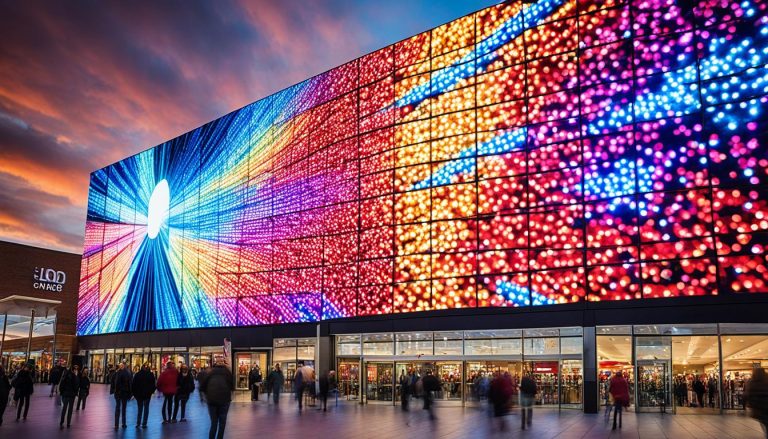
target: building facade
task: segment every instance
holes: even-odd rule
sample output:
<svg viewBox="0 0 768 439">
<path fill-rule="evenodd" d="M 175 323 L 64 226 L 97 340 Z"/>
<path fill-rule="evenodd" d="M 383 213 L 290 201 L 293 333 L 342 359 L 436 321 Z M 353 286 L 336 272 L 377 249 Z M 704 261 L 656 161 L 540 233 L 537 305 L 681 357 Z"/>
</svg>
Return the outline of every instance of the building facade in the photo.
<svg viewBox="0 0 768 439">
<path fill-rule="evenodd" d="M 161 366 L 171 358 L 203 368 L 220 355 L 233 359 L 240 385 L 251 364 L 283 363 L 290 382 L 298 361 L 310 361 L 321 371 L 338 368 L 345 397 L 366 402 L 398 400 L 397 377 L 409 367 L 435 370 L 444 381 L 440 398 L 466 404 L 481 397 L 482 377 L 501 371 L 535 374 L 541 388 L 538 404 L 597 410 L 606 376 L 619 370 L 630 373 L 637 410 L 724 410 L 740 408 L 743 384 L 768 349 L 767 308 L 768 177 L 766 121 L 768 95 L 767 6 L 758 2 L 723 2 L 542 0 L 506 2 L 477 12 L 379 50 L 251 104 L 199 128 L 92 174 L 78 307 L 78 335 L 90 361 L 101 368 L 120 360 Z M 707 382 L 706 405 L 685 391 L 697 379 Z"/>
<path fill-rule="evenodd" d="M 4 335 L 0 344 L 0 362 L 5 367 L 16 367 L 31 359 L 42 372 L 52 367 L 54 352 L 58 361 L 69 362 L 76 353 L 76 319 L 81 255 L 56 251 L 7 242 L 0 242 L 0 265 L 2 272 L 0 283 L 0 330 Z M 34 320 L 30 309 L 35 309 Z M 32 336 L 30 342 L 30 326 L 32 326 Z"/>
</svg>

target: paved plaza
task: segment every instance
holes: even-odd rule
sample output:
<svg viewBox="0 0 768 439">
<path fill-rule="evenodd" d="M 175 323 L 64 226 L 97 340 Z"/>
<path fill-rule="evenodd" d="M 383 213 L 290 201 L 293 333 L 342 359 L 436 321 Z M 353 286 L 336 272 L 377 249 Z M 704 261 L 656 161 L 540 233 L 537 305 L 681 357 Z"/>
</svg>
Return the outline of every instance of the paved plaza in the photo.
<svg viewBox="0 0 768 439">
<path fill-rule="evenodd" d="M 386 405 L 363 405 L 340 401 L 325 413 L 315 408 L 309 408 L 299 415 L 295 402 L 285 395 L 277 407 L 263 399 L 252 404 L 244 393 L 239 393 L 230 410 L 225 438 L 251 438 L 260 437 L 308 439 L 317 437 L 342 438 L 507 438 L 552 438 L 565 439 L 588 438 L 693 438 L 697 439 L 716 438 L 760 439 L 766 438 L 759 424 L 747 416 L 626 414 L 622 430 L 612 432 L 602 415 L 586 415 L 578 411 L 543 409 L 534 410 L 534 424 L 530 430 L 520 431 L 518 414 L 508 417 L 508 430 L 502 433 L 491 429 L 489 417 L 484 409 L 437 405 L 437 422 L 431 423 L 418 402 L 406 416 L 398 407 Z M 48 386 L 38 385 L 33 397 L 29 416 L 26 421 L 15 422 L 15 406 L 9 405 L 0 432 L 0 438 L 138 438 L 207 438 L 209 422 L 206 408 L 195 391 L 188 406 L 188 422 L 163 425 L 161 415 L 162 398 L 152 400 L 148 429 L 135 429 L 136 401 L 130 401 L 128 412 L 129 427 L 118 431 L 113 430 L 114 402 L 105 385 L 93 385 L 86 411 L 74 411 L 71 429 L 59 430 L 59 408 L 48 395 Z"/>
</svg>

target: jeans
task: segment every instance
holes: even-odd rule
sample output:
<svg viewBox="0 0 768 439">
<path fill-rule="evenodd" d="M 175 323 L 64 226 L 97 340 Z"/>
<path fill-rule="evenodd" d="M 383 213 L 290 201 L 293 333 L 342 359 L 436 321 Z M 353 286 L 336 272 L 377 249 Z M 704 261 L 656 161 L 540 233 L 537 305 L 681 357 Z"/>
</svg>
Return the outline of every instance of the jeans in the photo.
<svg viewBox="0 0 768 439">
<path fill-rule="evenodd" d="M 533 411 L 532 408 L 534 400 L 534 395 L 527 395 L 522 393 L 520 394 L 521 414 L 521 427 L 525 430 L 526 426 L 530 427 L 532 423 L 532 415 Z"/>
<path fill-rule="evenodd" d="M 423 396 L 423 409 L 428 411 L 428 413 L 430 420 L 435 420 L 436 418 L 434 414 L 433 404 L 434 406 L 432 391 L 425 390 Z"/>
<path fill-rule="evenodd" d="M 0 398 L 0 425 L 2 425 L 3 416 L 7 406 L 8 400 L 8 398 Z"/>
<path fill-rule="evenodd" d="M 301 410 L 303 406 L 303 400 L 304 386 L 302 385 L 298 385 L 295 392 L 296 394 L 296 399 L 298 400 L 298 404 L 299 410 Z"/>
<path fill-rule="evenodd" d="M 229 409 L 230 403 L 227 403 L 219 405 L 209 403 L 208 408 L 211 424 L 209 432 L 209 439 L 222 439 L 226 424 L 227 414 Z"/>
<path fill-rule="evenodd" d="M 122 425 L 126 425 L 126 412 L 127 404 L 129 400 L 128 398 L 115 398 L 116 405 L 115 408 L 115 427 L 118 427 L 120 424 L 120 417 L 122 413 Z"/>
<path fill-rule="evenodd" d="M 137 399 L 137 416 L 136 425 L 147 426 L 149 411 L 149 407 L 152 397 L 151 397 L 141 400 Z"/>
<path fill-rule="evenodd" d="M 162 415 L 164 421 L 168 421 L 171 419 L 173 410 L 173 403 L 174 395 L 164 395 L 164 399 L 162 409 Z"/>
<path fill-rule="evenodd" d="M 179 405 L 181 408 L 181 419 L 185 419 L 185 415 L 187 400 L 188 402 L 188 397 L 179 397 L 177 394 L 174 399 L 173 415 L 172 418 L 174 421 L 177 419 L 177 415 L 179 410 Z"/>
<path fill-rule="evenodd" d="M 71 420 L 72 416 L 75 397 L 73 396 L 61 396 L 62 403 L 62 407 L 60 419 L 60 425 L 64 425 L 65 415 L 66 415 L 67 422 L 67 426 L 71 425 Z"/>
<path fill-rule="evenodd" d="M 19 397 L 18 401 L 17 416 L 17 420 L 21 417 L 22 411 L 22 407 L 24 407 L 23 418 L 26 419 L 27 417 L 28 412 L 30 403 L 30 395 L 25 395 L 27 396 L 23 396 Z"/>
<path fill-rule="evenodd" d="M 620 429 L 621 427 L 622 421 L 622 417 L 623 403 L 618 402 L 614 404 L 614 410 L 613 427 L 615 430 L 617 423 L 617 416 L 618 418 L 618 425 Z"/>
<path fill-rule="evenodd" d="M 258 400 L 259 398 L 259 384 L 254 384 L 252 387 L 251 400 Z"/>
<path fill-rule="evenodd" d="M 273 400 L 275 404 L 278 404 L 280 395 L 279 389 L 275 388 L 272 389 Z"/>
<path fill-rule="evenodd" d="M 79 410 L 81 409 L 81 403 L 82 405 L 82 409 L 85 410 L 86 406 L 87 395 L 83 395 L 85 396 L 78 396 L 77 400 L 76 409 Z"/>
</svg>

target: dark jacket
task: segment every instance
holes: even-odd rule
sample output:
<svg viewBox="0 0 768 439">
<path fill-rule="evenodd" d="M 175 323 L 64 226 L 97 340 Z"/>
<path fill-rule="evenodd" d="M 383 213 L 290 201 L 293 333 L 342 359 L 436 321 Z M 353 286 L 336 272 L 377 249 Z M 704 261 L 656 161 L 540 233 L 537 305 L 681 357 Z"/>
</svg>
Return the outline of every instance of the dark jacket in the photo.
<svg viewBox="0 0 768 439">
<path fill-rule="evenodd" d="M 250 388 L 251 388 L 256 384 L 262 382 L 262 377 L 261 372 L 254 368 L 249 373 L 248 379 L 249 387 Z"/>
<path fill-rule="evenodd" d="M 156 389 L 154 374 L 147 368 L 143 368 L 138 372 L 137 372 L 133 378 L 131 389 L 134 397 L 139 401 L 151 398 Z"/>
<path fill-rule="evenodd" d="M 49 383 L 54 385 L 58 385 L 60 382 L 63 372 L 65 369 L 60 366 L 54 366 L 51 370 L 49 376 Z"/>
<path fill-rule="evenodd" d="M 521 393 L 527 396 L 531 397 L 536 395 L 537 391 L 537 387 L 535 381 L 529 376 L 525 376 L 521 379 L 520 388 Z"/>
<path fill-rule="evenodd" d="M 176 396 L 180 399 L 187 400 L 192 392 L 195 390 L 195 386 L 194 379 L 189 371 L 186 375 L 179 373 L 178 375 Z"/>
<path fill-rule="evenodd" d="M 693 385 L 693 389 L 696 394 L 701 394 L 705 393 L 706 389 L 704 384 L 701 380 L 697 379 L 696 380 Z"/>
<path fill-rule="evenodd" d="M 335 377 L 330 376 L 327 372 L 319 378 L 319 391 L 321 396 L 327 396 L 332 389 L 336 388 Z"/>
<path fill-rule="evenodd" d="M 0 400 L 6 401 L 8 400 L 11 388 L 11 384 L 7 375 L 4 372 L 0 377 Z"/>
<path fill-rule="evenodd" d="M 28 396 L 32 395 L 34 391 L 33 381 L 30 372 L 26 370 L 20 370 L 17 375 L 13 382 L 13 386 L 15 390 L 14 397 L 17 399 L 21 397 Z"/>
<path fill-rule="evenodd" d="M 112 381 L 110 392 L 114 394 L 115 399 L 130 399 L 132 396 L 132 377 L 130 371 L 126 368 L 116 371 L 116 373 Z"/>
<path fill-rule="evenodd" d="M 273 392 L 277 391 L 278 393 L 281 392 L 285 382 L 284 377 L 282 371 L 272 370 L 267 378 L 267 387 Z"/>
<path fill-rule="evenodd" d="M 89 395 L 90 387 L 90 380 L 87 375 L 82 374 L 81 376 L 80 374 L 80 383 L 78 396 L 81 398 L 87 397 Z"/>
<path fill-rule="evenodd" d="M 225 405 L 230 403 L 232 398 L 231 394 L 234 382 L 232 374 L 224 365 L 216 365 L 206 374 L 200 386 L 200 391 L 204 393 L 209 404 L 214 405 Z"/>
<path fill-rule="evenodd" d="M 59 384 L 59 392 L 62 397 L 68 397 L 72 398 L 76 397 L 79 393 L 80 387 L 80 378 L 74 373 L 70 370 L 65 370 L 62 374 Z"/>
<path fill-rule="evenodd" d="M 768 375 L 763 368 L 756 368 L 753 373 L 752 377 L 747 384 L 744 398 L 747 406 L 751 408 L 751 416 L 762 423 L 768 423 Z"/>
<path fill-rule="evenodd" d="M 435 392 L 440 390 L 440 382 L 439 378 L 435 375 L 426 375 L 422 378 L 423 388 L 425 392 Z"/>
</svg>

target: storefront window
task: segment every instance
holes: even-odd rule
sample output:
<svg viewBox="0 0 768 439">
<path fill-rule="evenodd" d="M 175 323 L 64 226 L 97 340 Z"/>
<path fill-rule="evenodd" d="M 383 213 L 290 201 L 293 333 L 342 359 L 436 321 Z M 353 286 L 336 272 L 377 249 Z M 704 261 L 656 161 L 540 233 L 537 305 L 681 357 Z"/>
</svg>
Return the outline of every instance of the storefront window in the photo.
<svg viewBox="0 0 768 439">
<path fill-rule="evenodd" d="M 581 356 L 583 351 L 583 337 L 565 337 L 560 339 L 561 347 L 561 355 L 577 355 Z"/>
<path fill-rule="evenodd" d="M 434 355 L 463 355 L 463 347 L 462 332 L 436 332 L 434 335 Z"/>
<path fill-rule="evenodd" d="M 296 358 L 297 362 L 302 362 L 306 365 L 314 368 L 315 354 L 315 349 L 316 339 L 312 338 L 307 339 L 301 339 L 297 340 L 297 347 Z"/>
<path fill-rule="evenodd" d="M 545 338 L 542 337 L 538 338 L 524 338 L 524 356 L 539 356 L 560 355 L 560 347 L 559 345 L 560 339 L 555 337 L 547 337 Z"/>
<path fill-rule="evenodd" d="M 393 334 L 365 334 L 363 337 L 363 355 L 393 355 L 394 351 L 394 339 Z"/>
<path fill-rule="evenodd" d="M 609 383 L 616 373 L 621 372 L 629 384 L 630 396 L 630 405 L 634 405 L 634 370 L 632 356 L 632 344 L 631 327 L 625 327 L 607 327 L 597 328 L 597 334 L 611 334 L 609 335 L 598 335 L 596 339 L 598 374 L 598 384 L 599 400 L 602 405 L 610 405 L 610 396 L 608 391 Z"/>
<path fill-rule="evenodd" d="M 397 345 L 396 354 L 399 355 L 433 355 L 433 348 L 432 333 L 404 333 L 402 334 L 396 334 Z"/>
<path fill-rule="evenodd" d="M 717 336 L 672 336 L 672 355 L 673 381 L 672 386 L 673 400 L 677 413 L 708 413 L 713 414 L 719 412 L 719 354 Z"/>
<path fill-rule="evenodd" d="M 722 347 L 723 369 L 723 381 L 722 385 L 723 399 L 723 408 L 730 410 L 745 410 L 744 394 L 747 382 L 751 378 L 753 369 L 757 367 L 768 368 L 768 335 L 751 335 L 727 334 L 720 337 Z M 729 331 L 740 330 L 747 333 L 747 328 L 739 328 L 731 327 L 724 330 Z"/>
<path fill-rule="evenodd" d="M 466 331 L 464 344 L 465 348 L 465 355 L 511 355 L 522 356 L 522 342 L 520 338 L 523 332 L 519 330 L 501 330 L 499 331 Z"/>
<path fill-rule="evenodd" d="M 360 335 L 342 335 L 336 337 L 337 343 L 337 355 L 344 356 L 357 356 L 361 355 L 362 350 L 361 345 L 361 339 Z"/>
</svg>

